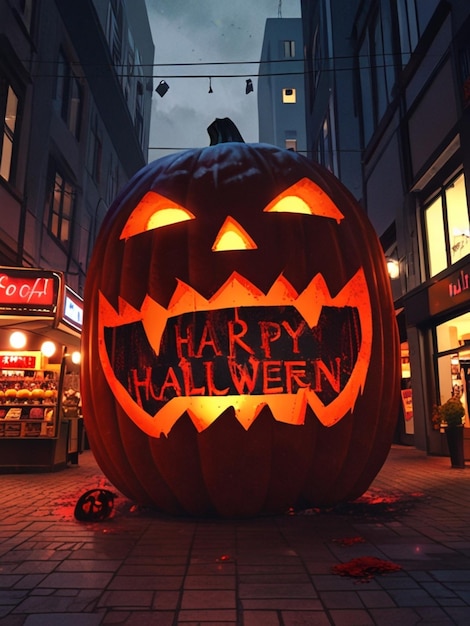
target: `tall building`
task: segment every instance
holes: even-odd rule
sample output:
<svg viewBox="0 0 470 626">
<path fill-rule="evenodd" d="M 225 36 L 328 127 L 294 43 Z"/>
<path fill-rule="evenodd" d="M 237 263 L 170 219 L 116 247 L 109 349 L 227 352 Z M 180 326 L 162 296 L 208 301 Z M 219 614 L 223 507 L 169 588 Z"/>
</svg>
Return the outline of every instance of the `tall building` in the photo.
<svg viewBox="0 0 470 626">
<path fill-rule="evenodd" d="M 465 0 L 359 0 L 349 3 L 337 0 L 303 0 L 301 4 L 309 70 L 306 75 L 309 152 L 313 155 L 326 154 L 322 161 L 346 183 L 360 200 L 376 229 L 393 270 L 391 280 L 401 337 L 403 370 L 402 389 L 403 403 L 397 439 L 434 454 L 446 453 L 445 439 L 432 422 L 433 406 L 442 403 L 452 395 L 458 396 L 465 407 L 466 458 L 470 459 L 470 231 L 469 208 L 470 153 L 470 4 Z M 329 143 L 322 148 L 324 131 L 320 122 L 322 109 L 336 112 Z M 359 187 L 335 160 L 335 154 L 345 163 L 349 153 L 353 168 L 358 172 Z M 328 80 L 331 93 L 328 108 L 324 89 L 318 89 L 326 67 L 331 75 Z"/>
<path fill-rule="evenodd" d="M 300 18 L 268 18 L 266 22 L 259 70 L 258 91 L 259 141 L 302 152 L 306 152 L 304 88 L 304 69 L 302 39 L 302 23 Z"/>
<path fill-rule="evenodd" d="M 307 145 L 308 157 L 328 168 L 344 183 L 357 199 L 361 198 L 363 193 L 361 177 L 361 145 L 355 98 L 353 63 L 354 57 L 354 44 L 351 31 L 359 0 L 352 0 L 348 3 L 315 1 L 302 3 L 302 12 L 305 64 L 305 98 Z"/>
<path fill-rule="evenodd" d="M 82 435 L 82 419 L 79 414 L 80 383 L 79 357 L 83 311 L 83 286 L 92 248 L 103 218 L 121 186 L 146 163 L 153 87 L 150 68 L 153 64 L 154 50 L 144 0 L 0 0 L 0 114 L 3 124 L 0 143 L 0 393 L 0 472 L 29 469 L 50 470 L 65 466 L 68 462 L 77 463 Z"/>
<path fill-rule="evenodd" d="M 0 145 L 0 265 L 47 268 L 63 272 L 68 284 L 81 295 L 92 247 L 103 216 L 120 188 L 147 160 L 152 91 L 151 67 L 154 57 L 154 49 L 144 0 L 81 0 L 77 3 L 58 0 L 0 0 L 0 114 L 4 122 Z"/>
</svg>

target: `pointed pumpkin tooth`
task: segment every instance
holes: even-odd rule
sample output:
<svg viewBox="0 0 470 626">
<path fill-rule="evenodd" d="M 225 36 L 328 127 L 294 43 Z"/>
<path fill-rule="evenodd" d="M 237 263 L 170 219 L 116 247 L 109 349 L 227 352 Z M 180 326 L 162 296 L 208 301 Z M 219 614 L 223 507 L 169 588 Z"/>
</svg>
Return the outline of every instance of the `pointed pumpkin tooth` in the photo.
<svg viewBox="0 0 470 626">
<path fill-rule="evenodd" d="M 141 310 L 142 314 L 142 323 L 148 339 L 156 354 L 159 354 L 161 342 L 161 338 L 166 327 L 168 316 L 168 311 L 148 296 L 145 297 Z"/>
<path fill-rule="evenodd" d="M 270 396 L 264 396 L 275 420 L 295 425 L 302 425 L 305 420 L 305 413 L 307 401 L 306 398 L 306 389 L 301 389 L 295 394 L 276 395 Z"/>
<path fill-rule="evenodd" d="M 270 302 L 274 302 L 278 305 L 291 305 L 293 301 L 295 301 L 298 296 L 297 291 L 285 277 L 281 275 L 273 284 L 266 296 L 267 300 Z"/>
<path fill-rule="evenodd" d="M 248 280 L 236 272 L 233 272 L 229 278 L 214 295 L 210 300 L 209 309 L 219 309 L 242 306 L 255 306 L 260 304 L 266 296 L 265 294 Z"/>
<path fill-rule="evenodd" d="M 194 289 L 179 279 L 177 285 L 168 307 L 168 317 L 175 316 L 191 311 L 206 310 L 208 309 L 208 300 L 205 298 Z"/>
<path fill-rule="evenodd" d="M 236 418 L 247 431 L 255 420 L 262 408 L 266 403 L 263 401 L 257 401 L 260 396 L 247 396 L 243 397 L 237 396 L 239 397 L 232 397 L 232 404 L 235 409 Z"/>
<path fill-rule="evenodd" d="M 110 304 L 104 295 L 100 292 L 99 297 L 100 318 L 105 320 L 107 326 L 112 327 L 119 326 L 124 324 L 136 322 L 142 320 L 142 313 L 133 307 L 120 297 L 118 300 L 118 305 L 119 311 L 116 311 L 114 307 Z"/>
<path fill-rule="evenodd" d="M 193 396 L 189 398 L 178 398 L 178 400 L 185 400 L 186 404 L 186 410 L 190 416 L 198 432 L 201 432 L 213 423 L 226 409 L 234 404 L 232 396 L 215 397 Z"/>
<path fill-rule="evenodd" d="M 297 309 L 311 328 L 317 325 L 321 310 L 323 306 L 329 306 L 342 308 L 346 306 L 350 306 L 364 309 L 364 302 L 369 302 L 368 289 L 363 269 L 360 269 L 337 294 L 333 298 L 323 276 L 319 274 L 315 276 L 306 288 L 298 297 L 294 304 Z"/>
<path fill-rule="evenodd" d="M 330 293 L 322 274 L 317 274 L 312 280 L 303 292 L 299 294 L 298 298 L 295 300 L 294 305 L 300 314 L 311 328 L 317 325 L 321 312 L 323 306 L 328 303 L 331 299 Z"/>
</svg>

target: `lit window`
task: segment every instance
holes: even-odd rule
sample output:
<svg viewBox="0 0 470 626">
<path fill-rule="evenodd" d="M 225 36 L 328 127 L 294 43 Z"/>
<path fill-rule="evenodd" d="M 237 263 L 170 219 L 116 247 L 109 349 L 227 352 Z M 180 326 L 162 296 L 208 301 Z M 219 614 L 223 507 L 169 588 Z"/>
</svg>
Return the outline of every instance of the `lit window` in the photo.
<svg viewBox="0 0 470 626">
<path fill-rule="evenodd" d="M 296 101 L 296 89 L 292 88 L 284 88 L 282 91 L 282 99 L 283 103 L 295 103 Z"/>
<path fill-rule="evenodd" d="M 452 265 L 470 252 L 470 232 L 468 210 L 464 178 L 463 174 L 456 179 L 452 185 L 447 188 L 445 193 L 446 197 L 447 215 L 450 243 L 450 259 Z"/>
<path fill-rule="evenodd" d="M 444 222 L 442 208 L 442 200 L 439 196 L 433 203 L 428 206 L 425 212 L 425 220 L 429 254 L 429 271 L 431 277 L 447 267 L 447 258 L 444 228 Z"/>
<path fill-rule="evenodd" d="M 470 253 L 470 227 L 464 175 L 461 174 L 449 185 L 425 208 L 424 219 L 428 256 L 428 271 L 430 278 Z"/>
<path fill-rule="evenodd" d="M 285 142 L 285 148 L 289 150 L 296 151 L 297 151 L 297 139 L 286 139 Z"/>
<path fill-rule="evenodd" d="M 18 103 L 18 99 L 11 86 L 8 86 L 6 101 L 0 100 L 0 110 L 4 108 L 4 116 L 3 135 L 0 146 L 1 151 L 0 168 L 0 174 L 5 180 L 10 180 L 12 172 L 12 164 L 14 139 L 17 117 Z"/>
</svg>

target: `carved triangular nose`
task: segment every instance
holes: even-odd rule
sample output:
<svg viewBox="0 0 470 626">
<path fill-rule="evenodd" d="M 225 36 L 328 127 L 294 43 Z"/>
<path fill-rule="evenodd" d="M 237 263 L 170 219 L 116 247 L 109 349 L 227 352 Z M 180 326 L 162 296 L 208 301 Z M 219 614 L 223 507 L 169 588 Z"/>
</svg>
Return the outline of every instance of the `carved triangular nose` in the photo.
<svg viewBox="0 0 470 626">
<path fill-rule="evenodd" d="M 212 247 L 212 251 L 245 250 L 252 250 L 257 249 L 257 245 L 247 232 L 236 220 L 229 216 L 228 216 L 219 231 Z"/>
</svg>

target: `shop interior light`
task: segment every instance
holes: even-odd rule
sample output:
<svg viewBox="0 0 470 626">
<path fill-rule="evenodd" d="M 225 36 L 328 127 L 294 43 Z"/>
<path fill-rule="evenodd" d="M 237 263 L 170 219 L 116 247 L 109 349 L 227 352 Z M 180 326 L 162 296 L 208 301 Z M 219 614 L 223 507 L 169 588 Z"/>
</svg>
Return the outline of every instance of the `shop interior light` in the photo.
<svg viewBox="0 0 470 626">
<path fill-rule="evenodd" d="M 394 279 L 398 278 L 399 274 L 399 263 L 396 259 L 389 257 L 388 257 L 386 261 L 387 261 L 387 269 L 390 279 Z"/>
<path fill-rule="evenodd" d="M 74 351 L 71 355 L 71 359 L 74 364 L 79 364 L 81 361 L 81 353 L 78 351 Z"/>
<path fill-rule="evenodd" d="M 21 349 L 25 347 L 27 341 L 26 336 L 23 332 L 19 331 L 16 331 L 11 334 L 10 339 L 10 344 L 13 348 L 17 349 Z"/>
<path fill-rule="evenodd" d="M 50 357 L 54 355 L 56 351 L 56 345 L 51 341 L 45 341 L 41 346 L 41 351 L 43 355 L 49 358 Z"/>
</svg>

